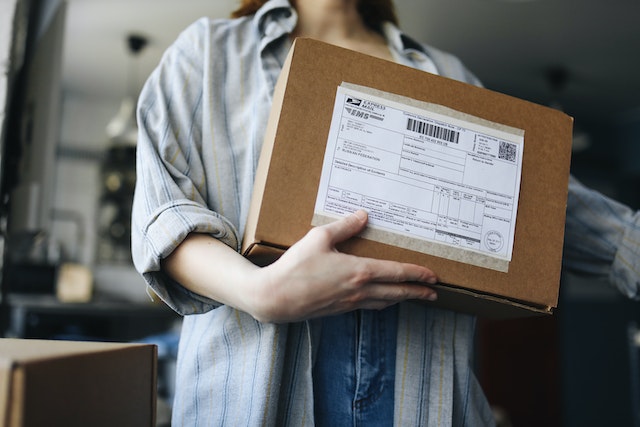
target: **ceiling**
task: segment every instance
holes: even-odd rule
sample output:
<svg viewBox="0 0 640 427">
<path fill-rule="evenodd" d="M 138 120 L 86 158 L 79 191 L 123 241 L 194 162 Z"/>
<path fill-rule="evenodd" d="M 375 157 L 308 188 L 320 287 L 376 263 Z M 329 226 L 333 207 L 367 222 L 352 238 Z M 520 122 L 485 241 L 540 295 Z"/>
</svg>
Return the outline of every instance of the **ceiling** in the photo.
<svg viewBox="0 0 640 427">
<path fill-rule="evenodd" d="M 640 0 L 410 0 L 396 0 L 396 6 L 402 28 L 416 39 L 457 54 L 488 88 L 543 104 L 557 102 L 578 121 L 622 119 L 640 116 L 640 26 L 637 21 L 640 16 Z M 68 0 L 66 32 L 63 65 L 64 90 L 80 96 L 123 97 L 132 85 L 139 86 L 157 63 L 162 53 L 182 29 L 200 16 L 226 17 L 237 4 L 236 0 Z M 150 43 L 134 60 L 129 52 L 125 40 L 130 32 L 147 36 Z M 551 90 L 547 76 L 549 69 L 566 69 L 567 82 L 558 91 Z"/>
</svg>

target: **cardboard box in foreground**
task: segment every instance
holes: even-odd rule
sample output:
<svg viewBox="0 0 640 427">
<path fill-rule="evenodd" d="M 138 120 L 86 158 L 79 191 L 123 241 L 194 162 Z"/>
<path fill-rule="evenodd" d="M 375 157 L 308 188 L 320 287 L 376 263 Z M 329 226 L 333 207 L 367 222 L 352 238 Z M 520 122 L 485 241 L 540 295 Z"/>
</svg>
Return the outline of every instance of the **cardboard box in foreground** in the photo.
<svg viewBox="0 0 640 427">
<path fill-rule="evenodd" d="M 255 182 L 253 198 L 243 242 L 243 254 L 259 265 L 272 262 L 316 224 L 358 206 L 369 210 L 371 219 L 389 220 L 399 233 L 371 230 L 342 244 L 338 249 L 355 255 L 413 263 L 429 267 L 439 275 L 437 306 L 492 317 L 503 317 L 550 313 L 557 306 L 571 149 L 572 118 L 557 110 L 309 39 L 297 39 L 285 64 L 278 83 Z M 383 129 L 381 142 L 370 143 L 367 134 L 379 134 L 383 121 L 390 120 L 395 107 L 405 102 L 409 113 L 397 113 L 408 125 L 396 132 Z M 413 113 L 414 103 L 416 108 L 430 108 L 460 121 L 442 124 Z M 379 188 L 387 182 L 407 180 L 418 184 L 385 193 Z M 381 97 L 363 101 L 357 96 L 336 94 L 340 86 Z M 444 244 L 416 239 L 411 230 L 432 231 Z M 334 212 L 328 216 L 316 212 L 316 199 L 329 202 Z M 496 171 L 502 171 L 515 182 L 486 178 Z M 335 104 L 340 124 L 331 127 Z M 342 177 L 344 186 L 330 184 L 335 177 Z M 516 142 L 502 142 L 502 134 Z M 323 162 L 332 168 L 323 173 Z M 472 209 L 463 213 L 462 204 Z M 388 167 L 397 163 L 397 172 Z M 337 139 L 335 147 L 327 145 Z"/>
<path fill-rule="evenodd" d="M 151 427 L 155 425 L 157 352 L 155 345 L 12 339 L 0 339 L 0 426 L 17 427 L 63 426 L 67 427 L 108 426 Z"/>
</svg>

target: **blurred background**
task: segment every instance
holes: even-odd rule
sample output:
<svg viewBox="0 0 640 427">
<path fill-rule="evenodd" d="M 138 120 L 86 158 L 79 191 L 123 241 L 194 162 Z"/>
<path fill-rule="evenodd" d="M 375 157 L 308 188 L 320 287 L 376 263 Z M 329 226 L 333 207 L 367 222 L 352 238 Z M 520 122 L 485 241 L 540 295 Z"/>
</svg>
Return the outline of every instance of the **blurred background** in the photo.
<svg viewBox="0 0 640 427">
<path fill-rule="evenodd" d="M 226 18 L 238 3 L 234 0 L 2 0 L 0 7 L 0 61 L 3 69 L 0 93 L 3 153 L 1 160 L 2 215 L 3 243 L 3 335 L 34 337 L 77 337 L 120 340 L 158 337 L 170 358 L 173 346 L 163 333 L 179 328 L 179 320 L 161 306 L 150 304 L 142 282 L 132 267 L 129 251 L 130 204 L 135 178 L 135 125 L 133 107 L 140 89 L 164 51 L 183 29 L 200 16 Z M 565 111 L 575 119 L 572 171 L 584 183 L 631 206 L 640 209 L 640 37 L 640 2 L 632 0 L 425 0 L 395 0 L 401 28 L 417 40 L 456 54 L 490 89 Z M 504 415 L 504 425 L 525 426 L 640 426 L 640 362 L 638 358 L 640 307 L 617 294 L 607 283 L 573 276 L 564 276 L 559 307 L 554 317 L 501 321 L 479 320 L 477 372 L 496 411 Z M 58 295 L 61 280 L 67 285 L 65 294 Z"/>
</svg>

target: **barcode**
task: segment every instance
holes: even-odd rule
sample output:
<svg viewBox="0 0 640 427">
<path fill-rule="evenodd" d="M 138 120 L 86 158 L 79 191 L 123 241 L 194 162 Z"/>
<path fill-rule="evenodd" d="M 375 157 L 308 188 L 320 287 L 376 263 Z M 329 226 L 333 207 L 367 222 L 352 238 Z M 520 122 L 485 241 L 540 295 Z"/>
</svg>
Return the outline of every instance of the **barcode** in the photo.
<svg viewBox="0 0 640 427">
<path fill-rule="evenodd" d="M 516 154 L 517 152 L 515 144 L 504 141 L 500 141 L 498 157 L 503 160 L 514 162 L 516 161 Z"/>
<path fill-rule="evenodd" d="M 443 140 L 449 142 L 457 144 L 459 139 L 459 132 L 448 129 L 442 127 L 417 120 L 410 118 L 409 117 L 407 125 L 407 129 L 414 132 L 420 133 L 427 136 Z"/>
</svg>

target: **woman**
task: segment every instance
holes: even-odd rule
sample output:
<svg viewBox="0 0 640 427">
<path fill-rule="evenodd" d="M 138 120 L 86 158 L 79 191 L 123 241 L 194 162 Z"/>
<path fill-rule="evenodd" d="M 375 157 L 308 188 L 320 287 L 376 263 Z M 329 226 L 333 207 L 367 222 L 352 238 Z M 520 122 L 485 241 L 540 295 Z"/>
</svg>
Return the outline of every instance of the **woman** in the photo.
<svg viewBox="0 0 640 427">
<path fill-rule="evenodd" d="M 244 1 L 231 20 L 201 19 L 186 29 L 169 49 L 146 84 L 139 101 L 138 177 L 133 214 L 133 254 L 135 264 L 155 294 L 184 316 L 179 352 L 173 426 L 220 425 L 493 425 L 492 414 L 471 370 L 474 317 L 426 307 L 407 300 L 432 300 L 437 296 L 428 285 L 436 282 L 436 275 L 426 267 L 354 257 L 337 252 L 334 245 L 358 233 L 366 224 L 366 213 L 359 212 L 327 226 L 317 227 L 268 267 L 258 268 L 238 254 L 250 200 L 255 171 L 276 80 L 294 37 L 307 36 L 477 85 L 478 81 L 452 56 L 420 44 L 398 30 L 391 0 L 266 0 Z"/>
</svg>

